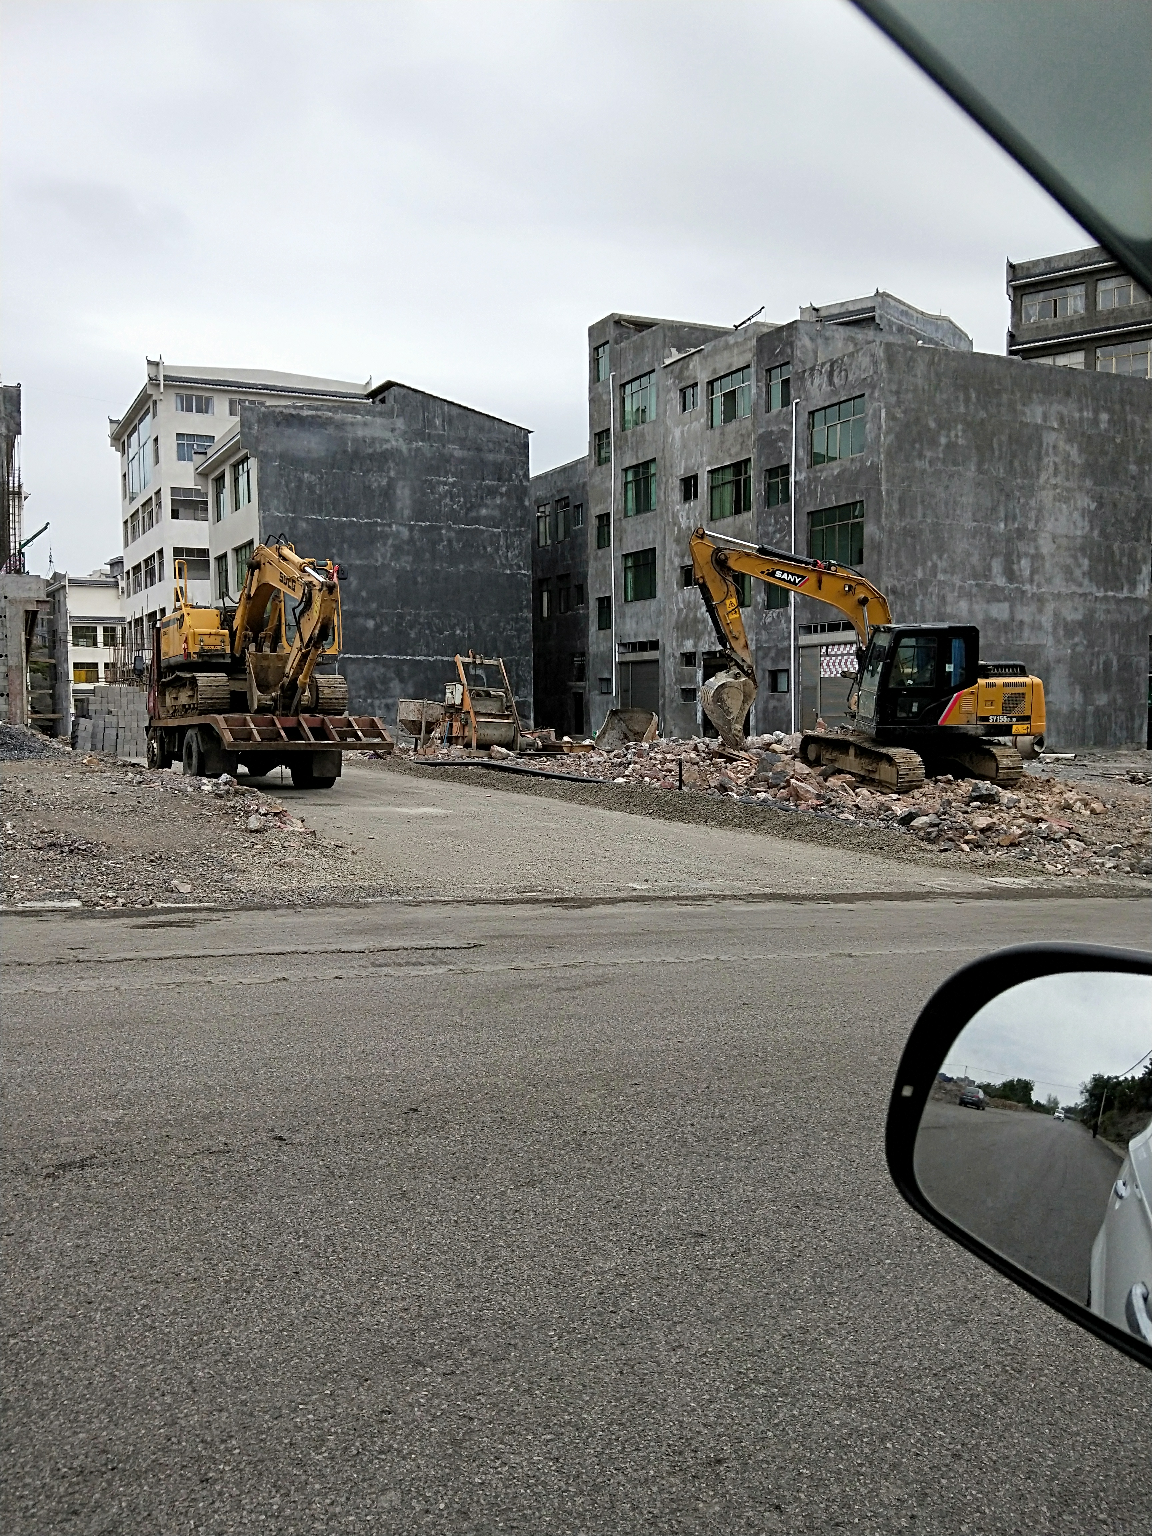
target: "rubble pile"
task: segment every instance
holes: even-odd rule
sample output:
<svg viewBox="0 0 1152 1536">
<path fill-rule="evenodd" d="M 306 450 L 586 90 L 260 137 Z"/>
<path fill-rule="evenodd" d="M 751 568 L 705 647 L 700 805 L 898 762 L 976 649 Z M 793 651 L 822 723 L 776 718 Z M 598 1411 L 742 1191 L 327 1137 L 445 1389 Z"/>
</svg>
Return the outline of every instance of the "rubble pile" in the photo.
<svg viewBox="0 0 1152 1536">
<path fill-rule="evenodd" d="M 1102 872 L 1152 874 L 1149 858 L 1149 815 L 1145 798 L 1128 796 L 1122 804 L 1088 787 L 1029 772 L 1010 790 L 979 780 L 938 776 L 913 791 L 898 795 L 831 768 L 814 769 L 797 756 L 801 736 L 778 734 L 749 738 L 744 751 L 734 753 L 716 739 L 666 740 L 630 744 L 611 751 L 570 751 L 545 758 L 535 753 L 518 760 L 533 767 L 615 784 L 700 792 L 863 826 L 891 828 L 915 838 L 927 848 L 965 860 L 974 858 L 1025 862 L 1037 873 L 1067 877 Z M 450 761 L 472 756 L 460 748 L 437 747 L 422 755 Z M 511 761 L 515 755 L 494 747 L 489 755 Z M 1137 771 L 1127 776 L 1133 785 L 1148 777 Z"/>
<path fill-rule="evenodd" d="M 57 756 L 68 751 L 67 744 L 46 736 L 41 732 L 30 727 L 9 725 L 0 723 L 0 761 L 22 761 L 45 757 Z"/>
</svg>

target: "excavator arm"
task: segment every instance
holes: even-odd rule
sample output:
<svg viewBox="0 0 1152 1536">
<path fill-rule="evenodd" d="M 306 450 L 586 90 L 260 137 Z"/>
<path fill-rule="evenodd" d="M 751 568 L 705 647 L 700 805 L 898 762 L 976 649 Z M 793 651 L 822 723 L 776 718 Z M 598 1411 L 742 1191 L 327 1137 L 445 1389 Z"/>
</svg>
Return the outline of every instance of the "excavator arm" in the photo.
<svg viewBox="0 0 1152 1536">
<path fill-rule="evenodd" d="M 257 690 L 274 683 L 279 703 L 285 713 L 297 714 L 311 682 L 313 670 L 324 651 L 339 649 L 341 607 L 338 581 L 339 568 L 330 562 L 315 561 L 298 556 L 291 544 L 258 545 L 250 558 L 244 588 L 233 619 L 233 654 L 246 657 Z M 295 635 L 286 654 L 278 649 L 284 632 L 284 611 L 287 604 L 294 603 Z M 262 653 L 270 653 L 268 664 L 256 665 Z"/>
<path fill-rule="evenodd" d="M 744 575 L 836 607 L 851 622 L 861 648 L 866 646 L 873 628 L 893 622 L 885 595 L 852 568 L 750 544 L 710 532 L 700 526 L 690 538 L 694 579 L 729 662 L 728 667 L 703 685 L 702 705 L 727 744 L 738 747 L 744 720 L 758 693 L 752 655 L 740 610 L 740 590 L 736 578 Z"/>
</svg>

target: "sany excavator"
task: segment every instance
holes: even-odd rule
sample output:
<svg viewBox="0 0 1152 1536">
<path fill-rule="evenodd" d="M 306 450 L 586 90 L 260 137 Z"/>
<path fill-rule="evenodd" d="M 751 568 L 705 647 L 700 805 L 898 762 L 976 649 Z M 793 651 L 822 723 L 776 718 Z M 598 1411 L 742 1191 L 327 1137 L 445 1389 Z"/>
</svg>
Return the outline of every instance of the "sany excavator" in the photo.
<svg viewBox="0 0 1152 1536">
<path fill-rule="evenodd" d="M 926 758 L 932 768 L 1010 785 L 1022 775 L 1023 761 L 1012 740 L 1023 739 L 1038 751 L 1043 745 L 1045 714 L 1043 683 L 1019 663 L 980 663 L 978 629 L 972 625 L 894 625 L 886 597 L 854 568 L 737 541 L 698 527 L 690 538 L 694 577 L 727 658 L 728 666 L 702 686 L 702 706 L 729 747 L 740 748 L 744 721 L 757 693 L 755 670 L 741 614 L 737 576 L 748 576 L 833 606 L 850 621 L 856 634 L 858 667 L 848 702 L 854 725 L 846 735 L 817 730 L 803 734 L 799 754 L 812 765 L 831 765 L 900 793 L 924 782 Z"/>
<path fill-rule="evenodd" d="M 341 753 L 348 750 L 391 750 L 392 741 L 379 718 L 348 716 L 348 681 L 340 674 L 316 671 L 318 664 L 339 654 L 341 634 L 340 567 L 332 562 L 302 558 L 288 542 L 256 546 L 249 560 L 243 591 L 237 606 L 196 606 L 188 600 L 186 561 L 175 561 L 174 609 L 155 630 L 149 695 L 148 753 L 150 766 L 167 767 L 179 755 L 186 772 L 215 776 L 244 765 L 256 776 L 283 762 L 289 767 L 296 787 L 330 787 L 341 772 Z"/>
</svg>

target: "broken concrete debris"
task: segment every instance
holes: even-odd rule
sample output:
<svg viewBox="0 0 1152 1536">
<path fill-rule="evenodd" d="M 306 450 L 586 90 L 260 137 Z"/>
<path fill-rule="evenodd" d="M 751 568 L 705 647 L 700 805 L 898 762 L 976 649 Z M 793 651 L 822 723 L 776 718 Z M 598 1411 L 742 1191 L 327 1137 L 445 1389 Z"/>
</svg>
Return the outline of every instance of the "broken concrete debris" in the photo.
<svg viewBox="0 0 1152 1536">
<path fill-rule="evenodd" d="M 715 739 L 631 741 L 608 750 L 578 742 L 560 761 L 564 774 L 606 783 L 642 785 L 658 791 L 694 791 L 865 826 L 898 828 L 937 852 L 969 861 L 973 856 L 1026 861 L 1043 874 L 1072 876 L 1108 872 L 1150 874 L 1148 808 L 1142 801 L 1106 804 L 1096 791 L 1030 770 L 1010 793 L 991 783 L 943 775 L 927 781 L 916 790 L 898 795 L 827 767 L 813 768 L 797 756 L 801 735 L 778 733 L 748 739 L 744 751 L 734 752 Z M 402 748 L 399 755 L 440 761 L 465 760 L 473 754 L 432 743 L 421 755 Z M 545 768 L 557 759 L 522 753 L 519 762 Z M 512 761 L 517 755 L 495 747 L 489 756 Z M 1136 771 L 1127 777 L 1134 783 L 1146 776 Z"/>
</svg>

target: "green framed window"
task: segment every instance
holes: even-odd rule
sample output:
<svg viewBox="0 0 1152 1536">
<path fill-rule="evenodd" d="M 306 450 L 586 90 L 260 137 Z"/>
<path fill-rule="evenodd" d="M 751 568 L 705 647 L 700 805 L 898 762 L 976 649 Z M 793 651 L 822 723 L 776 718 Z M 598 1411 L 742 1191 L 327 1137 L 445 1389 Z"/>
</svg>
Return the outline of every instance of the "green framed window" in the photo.
<svg viewBox="0 0 1152 1536">
<path fill-rule="evenodd" d="M 751 459 L 744 459 L 736 463 L 709 470 L 709 515 L 711 522 L 724 519 L 752 510 Z"/>
<path fill-rule="evenodd" d="M 651 459 L 625 469 L 623 474 L 624 516 L 629 517 L 654 511 L 656 504 L 656 459 Z"/>
<path fill-rule="evenodd" d="M 249 457 L 245 456 L 233 466 L 233 510 L 238 511 L 244 506 L 250 504 L 252 499 L 251 480 L 251 462 Z"/>
<path fill-rule="evenodd" d="M 790 360 L 768 369 L 766 378 L 767 394 L 767 411 L 773 411 L 787 408 L 791 402 L 791 392 L 790 381 L 791 369 Z"/>
<path fill-rule="evenodd" d="M 765 501 L 767 508 L 790 503 L 790 465 L 784 464 L 768 468 L 765 477 Z"/>
<path fill-rule="evenodd" d="M 549 547 L 551 540 L 551 519 L 548 503 L 538 505 L 536 516 L 536 536 L 537 546 L 541 548 Z"/>
<path fill-rule="evenodd" d="M 656 595 L 656 548 L 652 548 L 626 553 L 623 558 L 624 602 L 630 602 L 654 599 Z"/>
<path fill-rule="evenodd" d="M 768 610 L 776 610 L 787 609 L 789 605 L 790 593 L 786 588 L 769 583 L 766 587 L 766 606 Z"/>
<path fill-rule="evenodd" d="M 863 564 L 864 506 L 862 500 L 811 512 L 808 519 L 809 541 L 808 553 L 813 558 L 855 567 Z"/>
<path fill-rule="evenodd" d="M 221 600 L 225 599 L 230 595 L 228 565 L 228 554 L 224 553 L 215 557 L 215 566 L 217 597 Z"/>
<path fill-rule="evenodd" d="M 810 413 L 810 434 L 811 462 L 815 466 L 862 454 L 866 444 L 865 408 L 865 395 L 860 395 Z"/>
<path fill-rule="evenodd" d="M 732 573 L 732 578 L 738 594 L 738 607 L 747 608 L 751 605 L 752 597 L 752 577 L 747 573 Z"/>
<path fill-rule="evenodd" d="M 593 350 L 593 382 L 603 382 L 609 378 L 610 368 L 610 344 L 606 341 L 595 346 Z"/>
<path fill-rule="evenodd" d="M 610 595 L 597 597 L 597 629 L 601 631 L 612 630 L 612 601 Z"/>
<path fill-rule="evenodd" d="M 596 465 L 601 466 L 609 464 L 612 458 L 611 439 L 611 432 L 609 428 L 594 433 L 594 458 Z"/>
<path fill-rule="evenodd" d="M 249 541 L 233 549 L 233 566 L 235 582 L 235 590 L 238 595 L 243 592 L 248 570 L 248 564 L 254 549 L 254 541 Z"/>
<path fill-rule="evenodd" d="M 622 386 L 621 393 L 622 416 L 621 429 L 626 431 L 653 420 L 655 415 L 656 392 L 654 372 L 648 372 L 629 381 Z"/>
<path fill-rule="evenodd" d="M 708 382 L 707 390 L 709 427 L 714 428 L 751 415 L 752 399 L 752 371 L 750 366 Z"/>
<path fill-rule="evenodd" d="M 680 389 L 680 413 L 688 413 L 697 409 L 699 404 L 699 384 L 695 382 Z"/>
<path fill-rule="evenodd" d="M 611 543 L 611 517 L 609 513 L 597 514 L 596 521 L 596 547 L 600 549 L 610 547 Z"/>
</svg>

